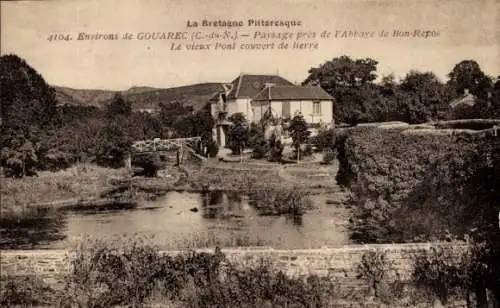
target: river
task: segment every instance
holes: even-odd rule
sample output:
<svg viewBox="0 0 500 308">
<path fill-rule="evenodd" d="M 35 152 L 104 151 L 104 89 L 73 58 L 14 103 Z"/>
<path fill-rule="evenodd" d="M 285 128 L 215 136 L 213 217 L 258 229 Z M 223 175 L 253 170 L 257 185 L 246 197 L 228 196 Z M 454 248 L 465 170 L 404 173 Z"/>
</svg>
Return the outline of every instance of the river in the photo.
<svg viewBox="0 0 500 308">
<path fill-rule="evenodd" d="M 21 231 L 13 235 L 24 237 L 16 244 L 2 245 L 4 249 L 63 249 L 72 248 L 86 238 L 109 240 L 126 239 L 136 239 L 141 242 L 156 245 L 163 249 L 185 249 L 198 247 L 231 246 L 267 246 L 284 249 L 305 248 L 314 248 L 340 245 L 349 243 L 345 228 L 347 220 L 347 210 L 334 199 L 335 195 L 324 194 L 311 196 L 313 208 L 300 217 L 276 216 L 261 216 L 250 206 L 246 197 L 235 193 L 210 192 L 205 194 L 182 192 L 169 192 L 164 196 L 152 201 L 141 204 L 135 209 L 106 211 L 90 211 L 68 212 L 61 217 L 52 219 L 48 218 L 44 225 Z"/>
</svg>

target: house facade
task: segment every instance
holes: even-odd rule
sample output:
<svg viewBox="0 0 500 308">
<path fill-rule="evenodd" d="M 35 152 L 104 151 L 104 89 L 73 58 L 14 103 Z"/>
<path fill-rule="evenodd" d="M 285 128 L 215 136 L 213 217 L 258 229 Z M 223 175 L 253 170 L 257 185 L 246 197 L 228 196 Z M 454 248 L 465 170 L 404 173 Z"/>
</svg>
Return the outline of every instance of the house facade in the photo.
<svg viewBox="0 0 500 308">
<path fill-rule="evenodd" d="M 277 75 L 241 75 L 230 83 L 223 86 L 225 90 L 217 93 L 210 99 L 212 115 L 216 122 L 213 133 L 218 145 L 224 147 L 226 143 L 226 137 L 231 123 L 227 120 L 232 114 L 243 113 L 249 122 L 259 123 L 265 114 L 271 113 L 275 119 L 289 119 L 298 113 L 302 114 L 308 124 L 314 124 L 333 125 L 333 98 L 320 87 L 312 86 L 298 86 Z"/>
</svg>

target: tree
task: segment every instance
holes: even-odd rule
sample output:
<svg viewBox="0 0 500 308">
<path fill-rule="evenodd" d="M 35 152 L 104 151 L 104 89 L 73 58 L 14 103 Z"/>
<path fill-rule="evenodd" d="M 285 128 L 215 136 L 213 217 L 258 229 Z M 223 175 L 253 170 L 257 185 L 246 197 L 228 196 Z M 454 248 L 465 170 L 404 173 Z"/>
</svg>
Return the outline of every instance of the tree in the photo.
<svg viewBox="0 0 500 308">
<path fill-rule="evenodd" d="M 30 174 L 36 166 L 38 146 L 39 142 L 44 139 L 47 132 L 55 128 L 60 124 L 56 107 L 55 91 L 45 81 L 40 74 L 31 67 L 22 59 L 15 55 L 0 56 L 0 120 L 1 124 L 0 145 L 2 152 L 0 159 L 0 165 L 10 169 L 13 175 L 22 176 Z"/>
<path fill-rule="evenodd" d="M 376 69 L 378 62 L 369 58 L 354 60 L 347 56 L 342 56 L 326 62 L 318 67 L 309 69 L 309 76 L 304 80 L 303 84 L 308 84 L 319 85 L 335 98 L 334 105 L 335 114 L 338 121 L 355 124 L 359 122 L 367 122 L 378 121 L 385 113 L 382 111 L 386 110 L 384 103 L 380 98 L 377 86 L 372 83 L 377 78 Z"/>
<path fill-rule="evenodd" d="M 229 121 L 232 122 L 232 126 L 230 128 L 228 136 L 229 142 L 229 148 L 232 150 L 233 154 L 240 155 L 242 150 L 247 144 L 249 140 L 249 132 L 250 132 L 248 124 L 245 117 L 243 113 L 235 113 L 228 118 Z"/>
<path fill-rule="evenodd" d="M 173 130 L 175 135 L 181 137 L 201 137 L 203 146 L 212 143 L 212 129 L 215 123 L 212 116 L 210 112 L 210 106 L 208 103 L 204 108 L 195 112 L 189 111 L 185 114 L 180 116 L 173 122 L 171 126 Z M 184 110 L 187 111 L 193 108 L 188 108 Z"/>
<path fill-rule="evenodd" d="M 270 136 L 268 144 L 269 151 L 268 149 L 268 157 L 270 161 L 275 162 L 281 162 L 282 160 L 282 153 L 284 149 L 284 147 L 281 142 L 281 140 L 277 138 L 275 134 L 274 133 Z"/>
<path fill-rule="evenodd" d="M 432 120 L 445 118 L 449 111 L 448 104 L 451 98 L 446 95 L 445 87 L 434 73 L 430 72 L 419 72 L 412 69 L 404 78 L 398 87 L 400 91 L 395 95 L 398 102 L 398 109 L 402 111 L 401 117 L 405 122 L 414 123 L 422 123 Z"/>
<path fill-rule="evenodd" d="M 193 112 L 193 108 L 190 106 L 184 106 L 183 102 L 177 101 L 166 103 L 160 103 L 160 111 L 159 116 L 160 120 L 165 127 L 172 128 L 174 123 L 181 117 Z"/>
<path fill-rule="evenodd" d="M 289 125 L 288 129 L 292 138 L 292 143 L 295 150 L 297 154 L 298 160 L 300 160 L 300 146 L 307 141 L 310 135 L 310 131 L 308 129 L 307 124 L 303 116 L 299 113 L 294 116 L 291 121 Z"/>
<path fill-rule="evenodd" d="M 108 118 L 114 118 L 118 116 L 122 116 L 127 117 L 131 115 L 132 111 L 132 107 L 131 102 L 127 101 L 125 101 L 122 95 L 118 93 L 117 93 L 111 101 L 106 107 L 106 114 Z"/>
<path fill-rule="evenodd" d="M 309 75 L 303 83 L 304 84 L 309 84 L 314 83 L 318 84 L 330 94 L 334 93 L 339 87 L 356 87 L 371 83 L 377 78 L 376 69 L 378 62 L 370 58 L 353 60 L 347 56 L 342 56 L 328 61 L 316 68 L 311 68 L 309 71 Z"/>
<path fill-rule="evenodd" d="M 461 95 L 467 89 L 478 98 L 486 100 L 488 97 L 488 92 L 490 92 L 492 88 L 492 81 L 481 69 L 478 63 L 473 60 L 463 60 L 454 66 L 453 70 L 448 74 L 449 80 L 447 84 L 456 96 Z"/>
<path fill-rule="evenodd" d="M 127 129 L 123 124 L 124 122 L 122 117 L 116 117 L 118 118 L 108 121 L 106 124 L 98 134 L 96 140 L 96 162 L 101 165 L 116 168 L 123 166 L 125 158 L 130 154 L 133 140 L 132 140 Z"/>
<path fill-rule="evenodd" d="M 264 158 L 268 150 L 268 148 L 263 129 L 262 125 L 257 125 L 259 124 L 252 123 L 250 127 L 250 135 L 248 144 L 252 149 L 252 157 L 257 159 Z"/>
</svg>

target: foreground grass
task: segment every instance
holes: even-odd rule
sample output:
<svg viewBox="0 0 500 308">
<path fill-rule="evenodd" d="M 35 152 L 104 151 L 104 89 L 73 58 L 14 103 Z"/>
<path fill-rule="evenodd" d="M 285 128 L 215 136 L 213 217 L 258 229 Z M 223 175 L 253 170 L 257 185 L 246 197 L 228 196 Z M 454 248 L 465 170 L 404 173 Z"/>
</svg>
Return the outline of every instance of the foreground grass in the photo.
<svg viewBox="0 0 500 308">
<path fill-rule="evenodd" d="M 51 202 L 59 200 L 76 199 L 83 197 L 88 198 L 98 198 L 101 193 L 106 189 L 112 187 L 110 180 L 114 178 L 118 178 L 123 177 L 127 174 L 125 169 L 110 169 L 88 164 L 80 164 L 67 169 L 55 172 L 44 171 L 39 173 L 38 177 L 26 177 L 19 179 L 8 178 L 2 179 L 3 183 L 1 188 L 2 202 L 2 210 L 14 211 L 31 205 Z"/>
</svg>

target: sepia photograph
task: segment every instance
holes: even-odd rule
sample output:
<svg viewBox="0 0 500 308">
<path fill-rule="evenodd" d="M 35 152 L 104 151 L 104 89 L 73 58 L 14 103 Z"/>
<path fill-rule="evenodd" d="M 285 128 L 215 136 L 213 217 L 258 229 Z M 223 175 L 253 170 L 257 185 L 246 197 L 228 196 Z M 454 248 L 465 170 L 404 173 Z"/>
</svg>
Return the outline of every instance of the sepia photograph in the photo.
<svg viewBox="0 0 500 308">
<path fill-rule="evenodd" d="M 500 308 L 500 0 L 233 0 L 44 0 L 34 1 L 0 1 L 0 307 L 135 307 L 202 308 L 439 307 Z"/>
</svg>

